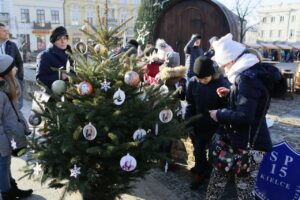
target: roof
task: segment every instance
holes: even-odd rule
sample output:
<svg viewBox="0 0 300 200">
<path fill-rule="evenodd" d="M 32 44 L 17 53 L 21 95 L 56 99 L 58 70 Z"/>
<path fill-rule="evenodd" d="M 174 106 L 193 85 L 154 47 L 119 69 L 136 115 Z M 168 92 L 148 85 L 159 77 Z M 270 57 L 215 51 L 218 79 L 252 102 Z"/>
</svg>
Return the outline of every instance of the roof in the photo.
<svg viewBox="0 0 300 200">
<path fill-rule="evenodd" d="M 275 45 L 282 49 L 288 50 L 292 49 L 292 47 L 286 44 L 277 44 Z"/>
<path fill-rule="evenodd" d="M 300 49 L 300 43 L 293 43 L 295 44 L 290 44 L 291 47 L 296 49 Z"/>
<path fill-rule="evenodd" d="M 262 42 L 261 41 L 260 45 L 268 49 L 279 49 L 279 47 L 274 45 L 275 44 Z"/>
<path fill-rule="evenodd" d="M 243 43 L 248 47 L 255 48 L 259 48 L 263 47 L 259 44 L 255 42 L 251 42 L 247 43 Z"/>
</svg>

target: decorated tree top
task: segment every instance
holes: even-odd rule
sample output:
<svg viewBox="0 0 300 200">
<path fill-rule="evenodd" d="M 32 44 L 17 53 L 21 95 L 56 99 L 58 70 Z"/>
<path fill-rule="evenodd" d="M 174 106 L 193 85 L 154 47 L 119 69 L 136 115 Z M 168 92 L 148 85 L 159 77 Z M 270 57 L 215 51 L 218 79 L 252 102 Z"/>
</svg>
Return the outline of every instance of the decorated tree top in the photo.
<svg viewBox="0 0 300 200">
<path fill-rule="evenodd" d="M 29 163 L 36 167 L 27 171 L 29 175 L 36 175 L 40 174 L 42 181 L 51 180 L 50 187 L 64 187 L 66 192 L 79 191 L 83 194 L 84 199 L 113 199 L 120 194 L 127 192 L 130 188 L 130 182 L 144 175 L 151 168 L 155 166 L 165 166 L 165 162 L 170 162 L 169 152 L 165 150 L 169 143 L 182 135 L 184 127 L 177 115 L 178 101 L 173 93 L 167 91 L 161 92 L 166 86 L 145 86 L 140 80 L 139 69 L 142 65 L 143 55 L 133 55 L 129 57 L 127 51 L 110 58 L 109 54 L 120 42 L 118 38 L 123 34 L 123 26 L 127 21 L 115 28 L 109 28 L 107 22 L 107 2 L 106 2 L 105 16 L 102 22 L 98 12 L 98 24 L 97 28 L 87 22 L 88 26 L 82 30 L 93 42 L 87 45 L 86 53 L 75 47 L 73 56 L 74 66 L 69 66 L 60 72 L 69 74 L 69 82 L 65 83 L 67 87 L 61 90 L 61 83 L 55 85 L 50 92 L 51 98 L 46 104 L 42 115 L 48 128 L 43 136 L 36 136 L 31 145 L 34 151 L 32 158 Z"/>
</svg>

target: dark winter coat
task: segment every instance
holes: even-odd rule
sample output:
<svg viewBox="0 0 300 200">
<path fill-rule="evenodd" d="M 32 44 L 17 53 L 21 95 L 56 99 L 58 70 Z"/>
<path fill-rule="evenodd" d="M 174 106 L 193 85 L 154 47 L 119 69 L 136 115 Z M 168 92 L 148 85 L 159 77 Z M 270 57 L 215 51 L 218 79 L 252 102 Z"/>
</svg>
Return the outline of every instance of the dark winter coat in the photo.
<svg viewBox="0 0 300 200">
<path fill-rule="evenodd" d="M 59 68 L 63 67 L 63 69 L 66 69 L 66 64 L 68 59 L 69 59 L 72 66 L 72 62 L 66 52 L 67 51 L 71 51 L 69 47 L 65 50 L 60 49 L 54 45 L 51 47 L 40 53 L 37 57 L 37 70 L 36 79 L 40 81 L 51 89 L 51 86 L 54 81 L 59 79 L 58 75 L 58 71 L 55 71 L 50 68 L 55 68 L 59 69 Z"/>
<path fill-rule="evenodd" d="M 200 137 L 204 139 L 210 139 L 213 134 L 218 128 L 219 124 L 212 119 L 209 114 L 209 110 L 213 110 L 222 108 L 226 107 L 226 99 L 219 97 L 216 92 L 217 88 L 224 86 L 225 87 L 229 87 L 229 83 L 224 80 L 226 79 L 218 79 L 210 81 L 207 85 L 200 83 L 196 77 L 193 77 L 190 81 L 188 85 L 187 94 L 186 99 L 188 104 L 186 114 L 186 118 L 188 119 L 193 116 L 199 115 L 199 119 L 198 119 L 192 124 L 195 134 Z"/>
<path fill-rule="evenodd" d="M 254 145 L 254 150 L 271 151 L 272 145 L 269 132 L 267 127 L 264 110 L 265 106 L 269 107 L 270 101 L 268 95 L 267 89 L 263 84 L 257 77 L 258 73 L 263 73 L 259 64 L 257 64 L 246 70 L 236 77 L 235 82 L 231 87 L 229 98 L 229 108 L 218 110 L 217 114 L 217 118 L 219 123 L 223 124 L 226 129 L 223 128 L 219 131 L 222 133 L 226 133 L 232 145 L 236 148 L 240 148 L 245 149 L 247 146 L 249 132 L 248 132 L 250 125 L 252 130 L 251 133 L 251 145 L 260 119 L 263 118 L 263 121 L 260 127 L 259 133 L 256 141 Z"/>
<path fill-rule="evenodd" d="M 5 45 L 5 52 L 6 54 L 11 56 L 14 59 L 15 65 L 16 66 L 18 70 L 16 75 L 17 79 L 21 80 L 21 82 L 24 78 L 24 73 L 23 62 L 19 51 L 16 44 L 13 42 L 9 40 L 8 40 Z"/>
<path fill-rule="evenodd" d="M 204 54 L 204 52 L 202 48 L 200 47 L 195 47 L 194 44 L 197 39 L 198 38 L 192 38 L 187 44 L 184 49 L 185 55 L 185 66 L 187 67 L 188 71 L 187 75 L 189 79 L 190 78 L 196 75 L 194 73 L 193 71 L 194 63 L 197 57 L 205 55 Z"/>
</svg>

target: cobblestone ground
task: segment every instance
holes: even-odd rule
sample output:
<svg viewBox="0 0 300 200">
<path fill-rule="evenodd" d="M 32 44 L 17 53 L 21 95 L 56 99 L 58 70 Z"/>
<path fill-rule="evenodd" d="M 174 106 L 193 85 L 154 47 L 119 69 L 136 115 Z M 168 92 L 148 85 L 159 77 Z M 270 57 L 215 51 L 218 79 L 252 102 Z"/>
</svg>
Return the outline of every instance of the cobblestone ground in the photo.
<svg viewBox="0 0 300 200">
<path fill-rule="evenodd" d="M 272 101 L 267 117 L 274 121 L 274 125 L 270 129 L 273 144 L 286 140 L 294 149 L 300 152 L 300 95 L 294 95 L 294 99 L 292 100 L 288 98 L 285 100 L 272 100 Z M 204 199 L 208 181 L 203 185 L 195 192 L 189 189 L 189 185 L 191 178 L 189 171 L 185 169 L 181 169 L 174 172 L 171 171 L 165 174 L 162 170 L 157 169 L 151 171 L 150 176 L 154 178 L 160 182 L 168 189 L 174 193 L 178 200 L 195 200 Z M 229 183 L 225 189 L 226 193 L 224 195 L 222 199 L 225 200 L 237 200 L 235 189 L 233 183 Z"/>
</svg>

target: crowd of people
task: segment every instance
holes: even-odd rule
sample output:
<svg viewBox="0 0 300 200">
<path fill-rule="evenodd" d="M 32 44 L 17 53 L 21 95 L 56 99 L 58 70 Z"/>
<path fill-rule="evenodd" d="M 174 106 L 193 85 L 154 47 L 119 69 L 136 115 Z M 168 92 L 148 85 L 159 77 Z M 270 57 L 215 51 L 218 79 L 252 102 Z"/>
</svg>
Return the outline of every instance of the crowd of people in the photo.
<svg viewBox="0 0 300 200">
<path fill-rule="evenodd" d="M 191 170 L 194 175 L 190 188 L 195 191 L 206 179 L 210 179 L 206 195 L 206 199 L 210 200 L 219 199 L 223 192 L 226 184 L 232 176 L 227 173 L 213 168 L 207 155 L 207 149 L 214 134 L 218 133 L 224 135 L 229 143 L 237 150 L 247 150 L 248 134 L 250 130 L 250 140 L 253 141 L 254 134 L 258 131 L 258 136 L 253 147 L 255 153 L 263 155 L 271 150 L 272 146 L 269 132 L 266 124 L 264 108 L 270 104 L 268 92 L 256 75 L 260 70 L 260 61 L 257 55 L 248 52 L 242 44 L 233 40 L 230 33 L 220 38 L 214 37 L 210 40 L 211 47 L 205 52 L 201 47 L 202 36 L 194 33 L 184 48 L 185 58 L 185 75 L 177 77 L 167 85 L 174 90 L 181 89 L 180 99 L 187 102 L 185 121 L 196 117 L 190 124 L 191 130 L 189 134 L 194 147 L 195 165 Z M 13 150 L 10 143 L 8 133 L 15 128 L 13 124 L 18 122 L 18 118 L 13 111 L 14 104 L 19 111 L 22 106 L 22 89 L 24 72 L 22 60 L 15 44 L 9 41 L 7 29 L 5 25 L 0 24 L 0 133 L 0 191 L 4 200 L 11 200 L 31 196 L 32 190 L 23 191 L 18 188 L 10 173 L 11 156 Z M 66 68 L 68 62 L 73 65 L 68 53 L 73 53 L 67 41 L 69 37 L 66 29 L 61 26 L 54 29 L 50 37 L 51 47 L 40 53 L 37 58 L 37 70 L 36 79 L 49 89 L 54 81 L 59 79 L 59 73 L 52 68 Z M 147 62 L 141 70 L 143 74 L 143 82 L 150 85 L 157 84 L 162 84 L 161 73 L 164 68 L 175 68 L 180 66 L 180 55 L 163 39 L 158 39 L 155 45 L 148 46 Z M 260 165 L 259 161 L 252 159 L 251 173 L 243 177 L 235 177 L 235 183 L 239 199 L 251 200 L 256 198 L 252 191 L 254 186 L 256 177 L 254 172 L 258 170 Z M 110 53 L 111 58 L 121 53 L 130 51 L 130 55 L 137 54 L 139 43 L 135 40 L 130 40 L 125 47 Z M 63 81 L 69 79 L 65 73 L 60 77 Z M 258 119 L 263 119 L 263 123 L 259 124 Z M 24 129 L 28 128 L 25 121 Z M 23 114 L 18 112 L 19 116 Z"/>
</svg>

